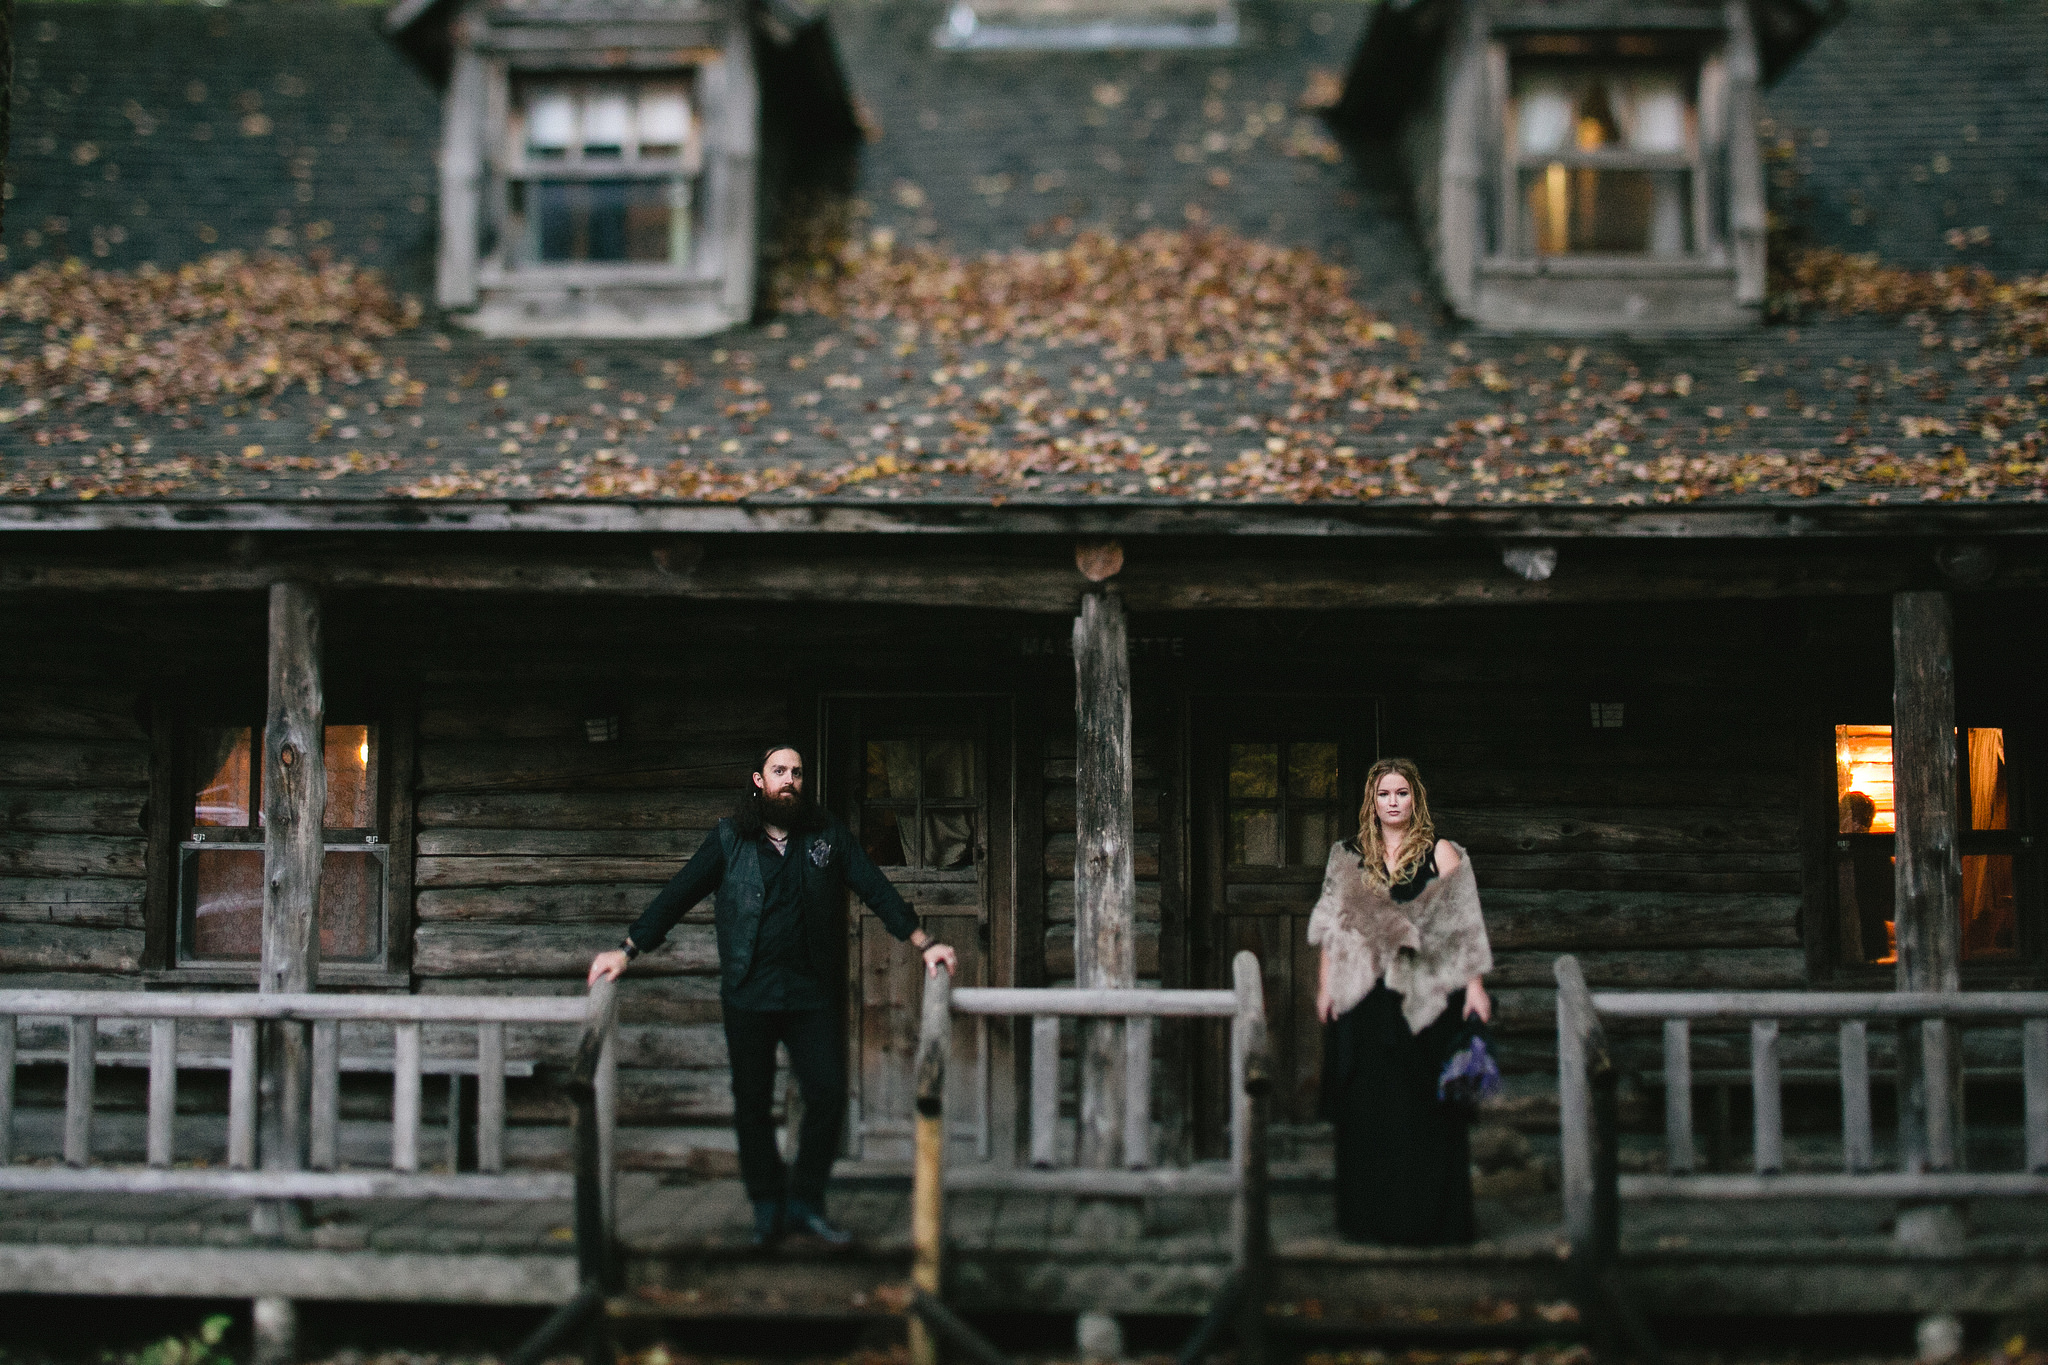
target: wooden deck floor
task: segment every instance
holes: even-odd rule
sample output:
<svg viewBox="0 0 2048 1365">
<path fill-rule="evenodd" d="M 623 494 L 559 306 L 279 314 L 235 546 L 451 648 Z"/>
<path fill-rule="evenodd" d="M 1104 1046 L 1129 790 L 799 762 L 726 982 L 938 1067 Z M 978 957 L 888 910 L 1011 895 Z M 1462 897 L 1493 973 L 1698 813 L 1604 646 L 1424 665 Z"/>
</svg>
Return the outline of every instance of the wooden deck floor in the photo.
<svg viewBox="0 0 2048 1365">
<path fill-rule="evenodd" d="M 268 1240 L 250 1231 L 247 1203 L 198 1199 L 115 1200 L 69 1196 L 0 1196 L 0 1292 L 153 1292 L 516 1303 L 560 1302 L 574 1288 L 567 1205 L 312 1204 L 304 1230 Z M 1956 1253 L 1905 1255 L 1889 1239 L 1892 1206 L 1836 1203 L 1630 1207 L 1624 1222 L 1627 1272 L 1650 1312 L 1903 1311 L 1944 1307 L 1997 1313 L 2048 1304 L 2048 1229 L 2038 1209 L 2017 1205 L 1974 1208 L 1972 1242 Z M 832 1214 L 858 1238 L 844 1253 L 796 1243 L 765 1254 L 748 1246 L 750 1212 L 737 1181 L 623 1176 L 618 1207 L 628 1286 L 615 1311 L 664 1316 L 884 1315 L 908 1268 L 908 1187 L 901 1181 L 854 1180 L 835 1190 Z M 1103 1222 L 1067 1198 L 959 1194 L 949 1200 L 948 1298 L 964 1310 L 1069 1312 L 1096 1306 L 1127 1313 L 1201 1313 L 1229 1268 L 1228 1205 L 1224 1200 L 1148 1200 L 1141 1216 Z M 1309 1323 L 1495 1322 L 1553 1314 L 1570 1289 L 1554 1194 L 1480 1200 L 1481 1240 L 1472 1247 L 1422 1251 L 1353 1246 L 1333 1236 L 1327 1189 L 1296 1183 L 1274 1191 L 1275 1312 Z"/>
</svg>

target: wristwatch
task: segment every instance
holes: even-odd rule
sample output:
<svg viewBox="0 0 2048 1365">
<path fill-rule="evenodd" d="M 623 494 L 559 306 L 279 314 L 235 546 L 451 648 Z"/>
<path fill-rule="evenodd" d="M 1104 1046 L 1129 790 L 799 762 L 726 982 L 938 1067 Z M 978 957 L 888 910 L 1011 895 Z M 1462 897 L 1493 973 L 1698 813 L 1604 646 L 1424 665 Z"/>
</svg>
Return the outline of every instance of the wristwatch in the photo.
<svg viewBox="0 0 2048 1365">
<path fill-rule="evenodd" d="M 639 956 L 641 951 L 629 935 L 621 940 L 617 950 L 623 952 L 630 962 Z"/>
</svg>

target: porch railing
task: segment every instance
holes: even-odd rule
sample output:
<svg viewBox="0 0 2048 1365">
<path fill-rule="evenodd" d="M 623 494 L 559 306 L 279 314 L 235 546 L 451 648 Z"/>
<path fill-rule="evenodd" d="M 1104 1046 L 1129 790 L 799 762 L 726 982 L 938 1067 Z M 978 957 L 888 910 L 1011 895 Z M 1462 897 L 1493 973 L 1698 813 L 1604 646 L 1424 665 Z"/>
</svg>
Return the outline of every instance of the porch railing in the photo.
<svg viewBox="0 0 2048 1365">
<path fill-rule="evenodd" d="M 1930 1200 L 2048 1195 L 2048 992 L 1589 992 L 1576 959 L 1565 955 L 1557 960 L 1562 1182 L 1567 1230 L 1575 1246 L 1611 1253 L 1618 1235 L 1619 1202 L 1632 1197 L 1715 1199 L 1846 1197 Z M 1869 1024 L 1891 1020 L 1918 1029 L 1922 1064 L 1928 1076 L 1946 1076 L 1959 1047 L 1958 1028 L 1966 1022 L 2019 1024 L 2024 1102 L 2024 1169 L 2015 1172 L 1961 1170 L 1961 1134 L 1946 1085 L 1925 1086 L 1924 1170 L 1878 1170 L 1872 1124 Z M 1749 1173 L 1700 1174 L 1693 1140 L 1691 1026 L 1697 1020 L 1749 1022 L 1753 1168 Z M 1841 1172 L 1786 1171 L 1780 1054 L 1781 1029 L 1786 1022 L 1837 1021 L 1841 1107 Z M 1610 1020 L 1658 1021 L 1662 1023 L 1666 1174 L 1619 1174 L 1613 1090 L 1619 1078 L 1602 1022 Z"/>
<path fill-rule="evenodd" d="M 608 1246 L 615 1208 L 613 1143 L 617 1061 L 615 987 L 606 982 L 586 997 L 440 997 L 313 994 L 92 992 L 0 989 L 0 1192 L 211 1196 L 257 1200 L 382 1199 L 537 1201 L 578 1199 L 579 1242 L 592 1233 Z M 580 1184 L 576 1172 L 506 1170 L 505 1076 L 531 1067 L 506 1059 L 507 1025 L 560 1025 L 580 1028 L 577 1075 L 586 1083 L 588 1118 L 572 1148 L 591 1147 L 595 1168 Z M 437 1173 L 420 1170 L 423 1025 L 474 1028 L 477 1093 L 476 1171 Z M 102 1020 L 146 1021 L 149 1035 L 145 1165 L 95 1163 L 95 1083 Z M 289 1116 L 308 1135 L 306 1169 L 259 1168 L 259 1116 L 275 1123 L 285 1115 L 259 1115 L 259 1025 L 274 1022 L 310 1025 L 310 1072 L 306 1113 Z M 17 1065 L 41 1060 L 16 1050 L 22 1020 L 61 1020 L 68 1039 L 60 1166 L 14 1164 Z M 340 1072 L 383 1069 L 383 1060 L 342 1057 L 343 1025 L 390 1026 L 391 1134 L 388 1170 L 341 1168 Z M 210 1054 L 182 1055 L 179 1048 L 180 1025 L 202 1021 L 227 1025 L 229 1086 L 225 1150 L 179 1151 L 173 1138 L 180 1070 L 218 1066 Z M 466 1059 L 441 1058 L 434 1070 L 469 1071 Z"/>
<path fill-rule="evenodd" d="M 971 1356 L 997 1358 L 937 1301 L 942 1287 L 945 1194 L 952 1191 L 1032 1192 L 1083 1197 L 1214 1196 L 1233 1199 L 1234 1264 L 1231 1282 L 1197 1335 L 1213 1335 L 1233 1305 L 1238 1311 L 1241 1356 L 1253 1362 L 1262 1357 L 1257 1323 L 1265 1316 L 1263 1287 L 1269 1240 L 1265 1110 L 1270 1084 L 1262 978 L 1257 957 L 1248 951 L 1234 957 L 1233 989 L 1079 988 L 953 988 L 947 972 L 926 981 L 916 1068 L 916 1133 L 912 1207 L 913 1285 L 923 1305 L 912 1336 L 913 1365 L 931 1365 L 937 1358 L 931 1327 L 954 1337 Z M 945 1168 L 944 1105 L 946 1071 L 956 1016 L 1029 1017 L 1032 1021 L 1028 1166 L 975 1166 L 949 1171 Z M 1155 1166 L 1151 1134 L 1152 1024 L 1158 1018 L 1214 1018 L 1230 1020 L 1230 1158 L 1173 1169 Z M 1059 1031 L 1061 1018 L 1125 1020 L 1123 1169 L 1059 1167 Z"/>
</svg>

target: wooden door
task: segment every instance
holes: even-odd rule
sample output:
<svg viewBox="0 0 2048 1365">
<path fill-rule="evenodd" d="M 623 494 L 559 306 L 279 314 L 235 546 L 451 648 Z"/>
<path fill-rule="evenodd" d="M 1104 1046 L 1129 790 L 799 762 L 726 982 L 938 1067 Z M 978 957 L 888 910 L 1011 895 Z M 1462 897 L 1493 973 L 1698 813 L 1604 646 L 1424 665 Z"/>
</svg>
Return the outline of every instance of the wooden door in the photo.
<svg viewBox="0 0 2048 1365">
<path fill-rule="evenodd" d="M 992 970 L 997 949 L 1010 941 L 1006 879 L 1010 830 L 1007 705 L 977 698 L 879 697 L 834 700 L 828 708 L 828 790 L 869 855 L 922 918 L 926 931 L 957 949 L 956 987 L 1010 983 L 1008 970 Z M 924 980 L 920 955 L 892 937 L 877 917 L 849 895 L 848 1031 L 850 1096 L 847 1154 L 859 1159 L 907 1163 L 911 1154 L 914 1072 Z M 946 1106 L 955 1159 L 984 1160 L 1000 1147 L 991 1108 L 995 1066 L 985 1026 L 962 1025 L 949 1068 Z"/>
<path fill-rule="evenodd" d="M 1276 1125 L 1295 1126 L 1316 1122 L 1322 1052 L 1321 1027 L 1315 1017 L 1317 954 L 1305 939 L 1331 843 L 1355 835 L 1360 783 L 1374 755 L 1377 726 L 1374 702 L 1353 697 L 1222 700 L 1197 706 L 1192 778 L 1196 805 L 1194 929 L 1198 978 L 1204 985 L 1229 985 L 1231 961 L 1240 950 L 1254 951 L 1262 964 L 1275 1073 L 1272 1116 Z M 1227 1069 L 1220 1031 L 1201 1052 L 1197 1079 L 1201 1145 L 1206 1151 L 1219 1151 L 1227 1100 Z"/>
</svg>

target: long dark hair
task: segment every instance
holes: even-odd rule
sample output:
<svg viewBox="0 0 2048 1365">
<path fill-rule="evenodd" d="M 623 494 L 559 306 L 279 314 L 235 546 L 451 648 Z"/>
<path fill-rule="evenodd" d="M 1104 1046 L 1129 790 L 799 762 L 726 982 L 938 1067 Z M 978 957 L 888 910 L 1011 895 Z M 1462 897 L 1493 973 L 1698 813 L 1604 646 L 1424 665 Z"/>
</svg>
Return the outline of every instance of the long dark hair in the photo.
<svg viewBox="0 0 2048 1365">
<path fill-rule="evenodd" d="M 762 836 L 768 822 L 761 790 L 752 783 L 752 775 L 764 772 L 767 759 L 777 752 L 788 749 L 803 759 L 803 750 L 794 743 L 778 742 L 768 746 L 761 751 L 743 787 L 732 817 L 736 831 L 744 839 L 756 839 Z M 807 792 L 799 793 L 797 808 L 790 816 L 777 816 L 776 824 L 795 834 L 823 827 L 824 813 Z"/>
</svg>

